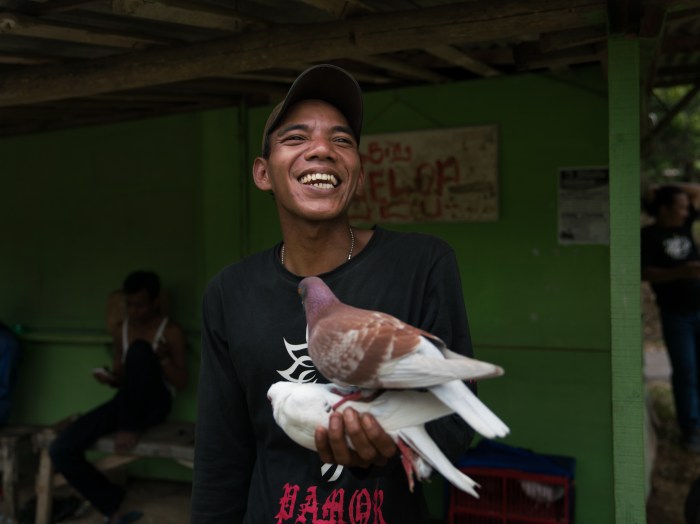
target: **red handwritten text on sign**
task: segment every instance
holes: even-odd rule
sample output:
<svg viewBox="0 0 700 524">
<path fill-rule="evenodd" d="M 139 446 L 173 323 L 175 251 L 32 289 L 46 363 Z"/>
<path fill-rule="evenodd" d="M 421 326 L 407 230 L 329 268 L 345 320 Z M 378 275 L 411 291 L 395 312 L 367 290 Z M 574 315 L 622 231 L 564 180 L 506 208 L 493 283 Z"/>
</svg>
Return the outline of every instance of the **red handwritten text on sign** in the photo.
<svg viewBox="0 0 700 524">
<path fill-rule="evenodd" d="M 360 151 L 366 175 L 363 193 L 353 204 L 350 214 L 353 221 L 362 222 L 480 221 L 496 220 L 498 216 L 497 169 L 497 130 L 494 125 L 466 128 L 366 136 Z"/>
</svg>

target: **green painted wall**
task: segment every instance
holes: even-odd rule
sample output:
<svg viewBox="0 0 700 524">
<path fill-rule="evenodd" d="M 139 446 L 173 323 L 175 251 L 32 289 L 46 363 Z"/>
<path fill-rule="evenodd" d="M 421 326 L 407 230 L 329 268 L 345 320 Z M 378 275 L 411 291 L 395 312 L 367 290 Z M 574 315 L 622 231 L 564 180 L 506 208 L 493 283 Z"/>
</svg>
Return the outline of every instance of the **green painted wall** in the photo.
<svg viewBox="0 0 700 524">
<path fill-rule="evenodd" d="M 159 271 L 173 298 L 173 315 L 186 326 L 191 342 L 190 362 L 195 375 L 199 353 L 199 302 L 204 283 L 222 266 L 247 252 L 266 248 L 280 240 L 274 203 L 250 183 L 250 160 L 259 153 L 259 137 L 270 107 L 244 111 L 219 111 L 57 133 L 0 140 L 3 186 L 10 197 L 0 211 L 0 233 L 14 249 L 0 259 L 0 320 L 27 325 L 29 337 L 69 332 L 68 342 L 27 342 L 13 420 L 46 424 L 93 405 L 110 393 L 95 384 L 87 371 L 107 360 L 106 344 L 93 336 L 104 328 L 104 298 L 133 267 L 149 267 Z M 405 226 L 446 238 L 457 250 L 477 355 L 505 366 L 506 376 L 480 385 L 480 394 L 510 425 L 513 433 L 505 442 L 545 452 L 577 457 L 577 523 L 613 523 L 611 417 L 609 261 L 608 246 L 559 246 L 557 240 L 557 168 L 608 164 L 607 84 L 596 69 L 564 80 L 533 75 L 366 95 L 365 133 L 495 124 L 499 125 L 500 218 L 497 222 Z M 178 398 L 174 418 L 195 419 L 196 383 L 194 379 L 189 390 Z M 438 480 L 429 487 L 434 514 L 440 515 L 442 483 Z M 148 463 L 140 472 L 163 474 L 165 465 Z M 167 471 L 167 475 L 186 477 L 186 471 Z"/>
</svg>

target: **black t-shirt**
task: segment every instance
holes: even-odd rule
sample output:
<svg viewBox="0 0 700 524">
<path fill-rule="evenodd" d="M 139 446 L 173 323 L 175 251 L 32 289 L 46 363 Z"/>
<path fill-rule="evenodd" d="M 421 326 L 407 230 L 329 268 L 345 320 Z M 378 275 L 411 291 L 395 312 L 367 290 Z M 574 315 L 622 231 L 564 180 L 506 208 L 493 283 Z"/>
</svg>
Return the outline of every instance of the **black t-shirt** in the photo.
<svg viewBox="0 0 700 524">
<path fill-rule="evenodd" d="M 306 350 L 306 321 L 297 289 L 300 278 L 287 271 L 279 262 L 279 246 L 252 256 L 224 269 L 209 285 L 204 297 L 201 370 L 198 394 L 198 410 L 191 524 L 280 523 L 331 521 L 406 524 L 428 522 L 428 511 L 418 482 L 414 493 L 409 492 L 403 468 L 397 459 L 385 467 L 361 472 L 321 463 L 317 454 L 293 443 L 275 423 L 266 393 L 271 384 L 280 380 L 326 382 L 312 365 Z M 332 272 L 321 276 L 341 301 L 357 307 L 383 311 L 440 336 L 452 350 L 471 356 L 472 350 L 460 279 L 453 250 L 444 242 L 428 235 L 398 233 L 376 228 L 373 237 L 361 253 Z M 448 457 L 455 459 L 466 450 L 474 432 L 455 415 L 428 424 L 428 431 Z"/>
<path fill-rule="evenodd" d="M 641 257 L 642 267 L 654 267 L 666 269 L 672 269 L 683 265 L 690 261 L 700 260 L 700 256 L 692 234 L 692 225 L 696 215 L 695 210 L 691 208 L 688 219 L 682 227 L 662 227 L 656 224 L 643 227 L 641 237 Z M 685 313 L 700 310 L 700 279 L 692 278 L 652 284 L 658 306 L 662 309 L 678 313 Z"/>
</svg>

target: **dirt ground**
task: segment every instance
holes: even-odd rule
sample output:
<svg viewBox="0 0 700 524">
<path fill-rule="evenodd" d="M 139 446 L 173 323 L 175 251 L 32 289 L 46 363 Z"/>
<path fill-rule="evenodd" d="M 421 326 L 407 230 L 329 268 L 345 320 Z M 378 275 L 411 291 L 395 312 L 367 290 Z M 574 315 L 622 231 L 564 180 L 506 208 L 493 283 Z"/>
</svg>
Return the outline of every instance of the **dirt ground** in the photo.
<svg viewBox="0 0 700 524">
<path fill-rule="evenodd" d="M 123 505 L 123 511 L 140 510 L 144 516 L 137 522 L 141 524 L 185 524 L 189 522 L 191 491 L 191 484 L 182 482 L 151 480 L 130 477 L 127 481 L 127 497 Z M 77 516 L 64 521 L 71 524 L 103 524 L 103 516 L 86 504 Z M 55 496 L 60 497 L 72 495 L 70 491 L 63 489 Z"/>
</svg>

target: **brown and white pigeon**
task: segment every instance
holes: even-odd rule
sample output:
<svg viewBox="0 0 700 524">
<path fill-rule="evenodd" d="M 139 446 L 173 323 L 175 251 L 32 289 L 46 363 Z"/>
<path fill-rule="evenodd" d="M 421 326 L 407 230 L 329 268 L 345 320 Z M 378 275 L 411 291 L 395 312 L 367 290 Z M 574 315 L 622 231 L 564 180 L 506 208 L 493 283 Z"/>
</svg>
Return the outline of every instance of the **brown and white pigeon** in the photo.
<svg viewBox="0 0 700 524">
<path fill-rule="evenodd" d="M 319 277 L 307 277 L 301 281 L 299 287 L 308 325 L 308 352 L 315 366 L 329 381 L 342 386 L 352 386 L 364 389 L 413 389 L 426 388 L 478 432 L 487 438 L 504 437 L 510 430 L 492 411 L 487 408 L 465 384 L 463 380 L 475 380 L 503 375 L 503 369 L 493 364 L 460 355 L 449 350 L 441 339 L 385 313 L 357 308 L 342 303 Z"/>
<path fill-rule="evenodd" d="M 368 401 L 343 401 L 343 396 L 335 391 L 336 385 L 330 384 L 281 382 L 273 383 L 267 393 L 272 406 L 274 419 L 290 438 L 307 449 L 316 450 L 314 435 L 317 426 L 328 427 L 329 416 L 334 409 L 340 412 L 348 408 L 353 408 L 359 413 L 371 413 L 398 445 L 410 490 L 413 491 L 414 478 L 422 481 L 428 479 L 432 473 L 433 468 L 457 488 L 478 498 L 475 488 L 479 485 L 454 466 L 442 452 L 423 427 L 425 423 L 449 414 L 451 410 L 430 393 L 411 390 L 386 391 Z"/>
</svg>

